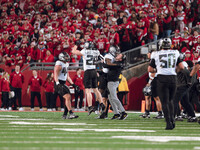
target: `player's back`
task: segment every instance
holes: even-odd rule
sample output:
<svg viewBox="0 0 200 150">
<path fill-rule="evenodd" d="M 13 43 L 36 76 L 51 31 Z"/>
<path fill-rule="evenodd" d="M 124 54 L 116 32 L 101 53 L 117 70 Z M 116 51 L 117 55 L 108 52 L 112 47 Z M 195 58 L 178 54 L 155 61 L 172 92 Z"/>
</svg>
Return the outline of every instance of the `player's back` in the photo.
<svg viewBox="0 0 200 150">
<path fill-rule="evenodd" d="M 155 60 L 156 70 L 157 68 L 157 74 L 160 75 L 176 75 L 176 71 L 175 71 L 179 56 L 180 55 L 178 51 L 176 50 L 159 50 L 161 51 L 156 51 L 152 53 L 151 58 Z"/>
<path fill-rule="evenodd" d="M 81 51 L 81 52 L 83 56 L 83 65 L 84 71 L 94 69 L 96 69 L 96 64 L 95 66 L 94 62 L 98 57 L 100 54 L 99 50 L 93 49 L 84 49 L 82 50 Z"/>
</svg>

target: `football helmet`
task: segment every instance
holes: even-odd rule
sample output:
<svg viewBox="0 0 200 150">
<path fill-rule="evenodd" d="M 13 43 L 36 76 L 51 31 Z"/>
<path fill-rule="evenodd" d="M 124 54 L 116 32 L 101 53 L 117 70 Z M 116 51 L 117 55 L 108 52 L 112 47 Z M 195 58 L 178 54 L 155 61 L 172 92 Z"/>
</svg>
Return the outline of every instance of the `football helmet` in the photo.
<svg viewBox="0 0 200 150">
<path fill-rule="evenodd" d="M 146 86 L 143 88 L 143 92 L 145 96 L 151 96 L 152 92 L 151 90 L 151 86 Z"/>
<path fill-rule="evenodd" d="M 115 58 L 116 54 L 120 53 L 119 47 L 115 46 L 110 46 L 109 49 L 109 53 L 113 56 L 114 56 Z"/>
<path fill-rule="evenodd" d="M 172 44 L 172 43 L 170 38 L 164 38 L 161 45 L 162 49 L 170 49 Z"/>
<path fill-rule="evenodd" d="M 91 41 L 87 41 L 86 43 L 85 41 L 84 48 L 87 49 L 91 49 L 95 48 L 94 43 Z"/>
<path fill-rule="evenodd" d="M 68 53 L 66 52 L 61 52 L 58 57 L 58 59 L 62 61 L 67 62 L 70 60 L 70 57 Z"/>
</svg>

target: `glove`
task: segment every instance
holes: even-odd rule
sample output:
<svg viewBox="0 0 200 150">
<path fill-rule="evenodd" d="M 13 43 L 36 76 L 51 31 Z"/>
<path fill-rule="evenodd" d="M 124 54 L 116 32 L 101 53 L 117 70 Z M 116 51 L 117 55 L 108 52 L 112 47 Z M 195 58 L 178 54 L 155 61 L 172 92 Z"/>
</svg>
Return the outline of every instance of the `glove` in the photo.
<svg viewBox="0 0 200 150">
<path fill-rule="evenodd" d="M 79 92 L 80 90 L 80 89 L 77 85 L 73 84 L 72 85 L 73 87 L 76 92 Z"/>
</svg>

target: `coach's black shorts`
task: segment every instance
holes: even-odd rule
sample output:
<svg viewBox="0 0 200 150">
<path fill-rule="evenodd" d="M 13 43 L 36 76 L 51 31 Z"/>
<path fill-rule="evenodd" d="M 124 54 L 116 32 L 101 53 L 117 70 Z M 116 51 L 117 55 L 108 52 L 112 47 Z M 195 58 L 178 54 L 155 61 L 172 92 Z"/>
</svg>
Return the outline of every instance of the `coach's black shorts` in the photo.
<svg viewBox="0 0 200 150">
<path fill-rule="evenodd" d="M 70 90 L 69 89 L 65 83 L 67 82 L 65 81 L 63 81 L 59 80 L 60 85 L 59 83 L 57 86 L 55 82 L 54 85 L 55 93 L 59 93 L 58 94 L 63 97 L 65 94 L 70 94 Z"/>
<path fill-rule="evenodd" d="M 92 70 L 86 70 L 84 73 L 84 77 L 83 82 L 86 89 L 89 88 L 97 88 L 97 73 L 95 69 L 90 69 Z"/>
<path fill-rule="evenodd" d="M 98 88 L 104 90 L 107 88 L 107 81 L 108 83 L 107 78 L 107 74 L 106 73 L 102 73 L 99 77 L 99 84 Z"/>
<path fill-rule="evenodd" d="M 151 84 L 151 88 L 152 94 L 153 97 L 157 97 L 158 96 L 157 87 L 157 77 L 156 77 L 152 80 Z"/>
</svg>

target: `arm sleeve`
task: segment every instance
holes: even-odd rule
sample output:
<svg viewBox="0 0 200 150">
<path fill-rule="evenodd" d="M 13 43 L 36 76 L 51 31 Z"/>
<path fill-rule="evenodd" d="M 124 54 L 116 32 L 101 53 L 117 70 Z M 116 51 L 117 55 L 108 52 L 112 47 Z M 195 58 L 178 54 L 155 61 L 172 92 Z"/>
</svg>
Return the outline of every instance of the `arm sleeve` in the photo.
<svg viewBox="0 0 200 150">
<path fill-rule="evenodd" d="M 149 66 L 154 67 L 152 68 L 156 68 L 155 59 L 151 59 Z"/>
</svg>

